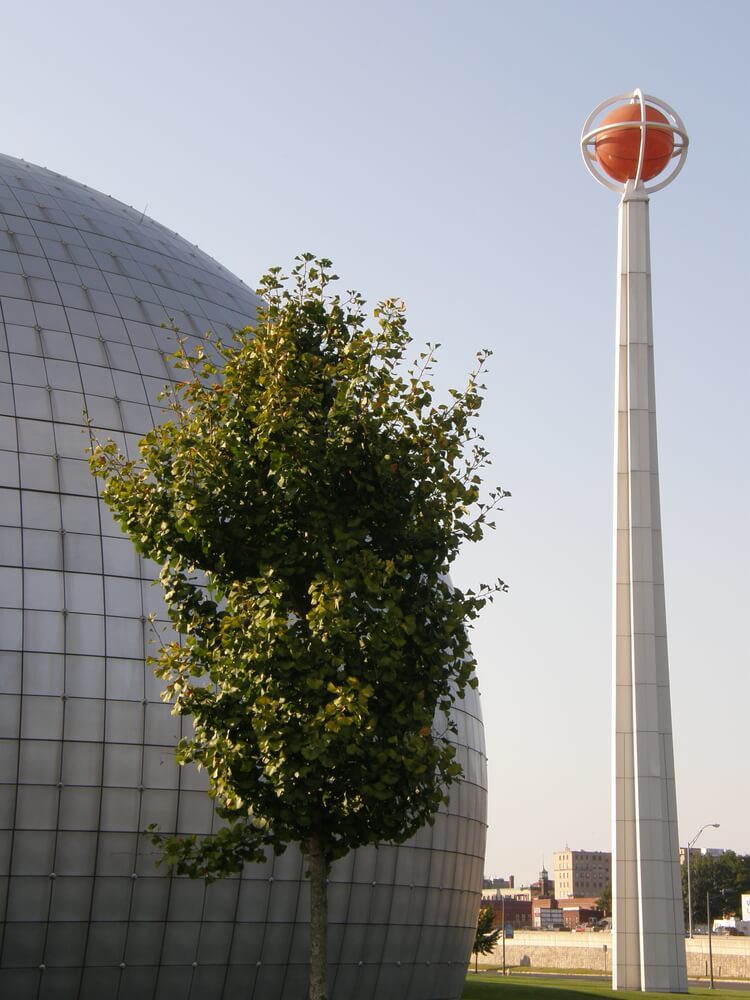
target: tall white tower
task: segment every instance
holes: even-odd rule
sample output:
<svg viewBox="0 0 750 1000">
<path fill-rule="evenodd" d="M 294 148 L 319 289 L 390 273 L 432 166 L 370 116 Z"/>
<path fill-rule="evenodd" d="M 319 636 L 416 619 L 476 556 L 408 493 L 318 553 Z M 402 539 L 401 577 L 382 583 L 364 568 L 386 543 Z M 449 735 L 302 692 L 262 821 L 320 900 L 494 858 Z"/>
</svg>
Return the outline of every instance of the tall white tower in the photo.
<svg viewBox="0 0 750 1000">
<path fill-rule="evenodd" d="M 616 334 L 614 535 L 612 820 L 613 824 L 613 989 L 687 993 L 687 985 L 668 666 L 656 433 L 648 212 L 649 194 L 672 181 L 683 165 L 688 142 L 682 121 L 669 106 L 637 90 L 602 102 L 585 122 L 581 144 L 585 165 L 601 184 L 622 194 L 619 209 L 619 254 Z M 668 167 L 665 178 L 650 185 Z"/>
</svg>

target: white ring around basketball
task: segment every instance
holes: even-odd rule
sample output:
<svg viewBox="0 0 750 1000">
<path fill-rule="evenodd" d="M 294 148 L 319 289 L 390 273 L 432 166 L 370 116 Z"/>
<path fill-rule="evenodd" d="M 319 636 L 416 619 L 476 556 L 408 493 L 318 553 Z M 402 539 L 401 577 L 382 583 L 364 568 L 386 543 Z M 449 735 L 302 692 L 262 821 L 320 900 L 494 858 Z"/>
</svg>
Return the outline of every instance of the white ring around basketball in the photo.
<svg viewBox="0 0 750 1000">
<path fill-rule="evenodd" d="M 646 192 L 651 193 L 660 190 L 673 181 L 684 165 L 689 142 L 683 121 L 669 104 L 637 89 L 632 92 L 610 97 L 596 106 L 584 123 L 580 143 L 583 160 L 587 169 L 597 182 L 611 190 L 623 193 L 626 183 L 616 181 L 604 174 L 597 160 L 594 147 L 596 138 L 610 130 L 631 127 L 641 129 L 641 140 L 635 184 L 643 184 Z M 671 131 L 676 139 L 672 155 L 673 165 L 666 177 L 654 184 L 646 185 L 640 179 L 642 171 L 645 146 L 645 107 L 646 103 L 662 112 L 668 120 L 667 124 L 648 121 L 648 127 Z M 621 103 L 637 101 L 641 107 L 641 119 L 632 121 L 594 127 L 594 122 L 608 109 Z"/>
</svg>

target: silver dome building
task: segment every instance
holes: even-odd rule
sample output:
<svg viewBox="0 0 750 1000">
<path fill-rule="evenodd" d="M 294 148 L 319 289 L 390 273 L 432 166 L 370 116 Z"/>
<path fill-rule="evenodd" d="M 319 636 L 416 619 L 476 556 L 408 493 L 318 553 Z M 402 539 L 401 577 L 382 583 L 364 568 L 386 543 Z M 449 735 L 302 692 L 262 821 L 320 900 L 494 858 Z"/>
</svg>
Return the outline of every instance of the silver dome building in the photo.
<svg viewBox="0 0 750 1000">
<path fill-rule="evenodd" d="M 252 320 L 257 300 L 241 282 L 185 240 L 116 200 L 36 166 L 0 155 L 0 997 L 27 1000 L 304 1000 L 307 987 L 307 887 L 295 849 L 211 886 L 172 875 L 161 867 L 144 830 L 153 821 L 167 831 L 206 834 L 216 821 L 200 774 L 174 764 L 173 748 L 185 723 L 159 700 L 159 686 L 144 663 L 149 647 L 149 613 L 166 622 L 152 566 L 139 559 L 100 501 L 86 462 L 82 411 L 89 413 L 100 437 L 112 437 L 129 451 L 162 414 L 155 397 L 172 373 L 164 357 L 174 349 L 173 335 L 160 325 L 171 320 L 190 338 L 203 338 L 209 328 L 221 337 Z M 483 732 L 477 695 L 471 690 L 456 711 L 460 760 L 466 774 L 435 822 L 404 845 L 359 849 L 336 864 L 330 880 L 330 958 L 334 1000 L 458 1000 L 474 935 L 484 855 L 486 786 Z"/>
</svg>

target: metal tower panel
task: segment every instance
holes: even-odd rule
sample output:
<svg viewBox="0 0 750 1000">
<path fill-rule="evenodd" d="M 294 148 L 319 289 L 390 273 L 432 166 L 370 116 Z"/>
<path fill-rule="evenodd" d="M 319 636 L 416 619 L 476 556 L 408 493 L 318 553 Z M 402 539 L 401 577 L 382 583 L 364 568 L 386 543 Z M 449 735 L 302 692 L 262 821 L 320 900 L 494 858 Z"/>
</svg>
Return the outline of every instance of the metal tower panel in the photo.
<svg viewBox="0 0 750 1000">
<path fill-rule="evenodd" d="M 627 183 L 620 207 L 616 377 L 613 677 L 614 740 L 613 755 L 613 988 L 686 993 L 687 989 L 671 721 L 658 476 L 650 273 L 648 195 L 642 184 Z"/>
</svg>

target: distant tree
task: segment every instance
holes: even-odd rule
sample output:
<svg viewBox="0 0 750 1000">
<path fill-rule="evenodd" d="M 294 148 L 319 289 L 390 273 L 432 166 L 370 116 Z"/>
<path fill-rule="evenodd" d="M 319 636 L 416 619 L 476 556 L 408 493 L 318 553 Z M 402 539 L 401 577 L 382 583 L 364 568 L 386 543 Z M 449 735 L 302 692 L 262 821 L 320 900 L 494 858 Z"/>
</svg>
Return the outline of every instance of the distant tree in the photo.
<svg viewBox="0 0 750 1000">
<path fill-rule="evenodd" d="M 479 911 L 477 927 L 472 951 L 475 956 L 475 973 L 478 973 L 478 954 L 490 954 L 502 932 L 502 928 L 494 928 L 494 921 L 495 915 L 493 909 L 488 907 L 482 907 Z"/>
<path fill-rule="evenodd" d="M 603 912 L 604 916 L 611 917 L 612 905 L 612 890 L 611 879 L 595 902 L 595 907 Z"/>
<path fill-rule="evenodd" d="M 402 304 L 392 299 L 377 306 L 375 330 L 365 327 L 363 298 L 330 294 L 330 262 L 304 255 L 293 272 L 291 286 L 275 267 L 258 289 L 266 304 L 254 328 L 241 331 L 209 357 L 201 346 L 190 354 L 182 344 L 173 359 L 185 378 L 166 394 L 172 417 L 141 440 L 139 461 L 127 460 L 112 443 L 92 443 L 91 469 L 104 482 L 103 497 L 139 552 L 159 564 L 169 616 L 181 640 L 164 644 L 155 662 L 175 713 L 192 717 L 194 735 L 178 744 L 177 760 L 204 768 L 224 826 L 213 836 L 163 839 L 164 858 L 180 874 L 214 880 L 263 857 L 263 850 L 299 843 L 311 879 L 310 1000 L 325 1000 L 327 877 L 332 862 L 362 844 L 405 841 L 432 818 L 461 771 L 452 742 L 451 706 L 476 684 L 467 628 L 503 582 L 462 592 L 446 576 L 462 542 L 478 542 L 504 490 L 480 500 L 480 473 L 489 460 L 473 422 L 481 404 L 484 351 L 464 391 L 452 390 L 448 402 L 433 401 L 434 348 L 403 370 L 409 341 Z"/>
<path fill-rule="evenodd" d="M 691 856 L 691 886 L 693 917 L 693 923 L 706 923 L 706 892 L 712 893 L 712 916 L 741 916 L 741 893 L 750 892 L 750 855 L 739 855 L 732 851 L 726 851 L 720 855 Z M 687 864 L 683 864 L 681 869 L 685 918 L 687 925 L 688 916 Z"/>
</svg>

